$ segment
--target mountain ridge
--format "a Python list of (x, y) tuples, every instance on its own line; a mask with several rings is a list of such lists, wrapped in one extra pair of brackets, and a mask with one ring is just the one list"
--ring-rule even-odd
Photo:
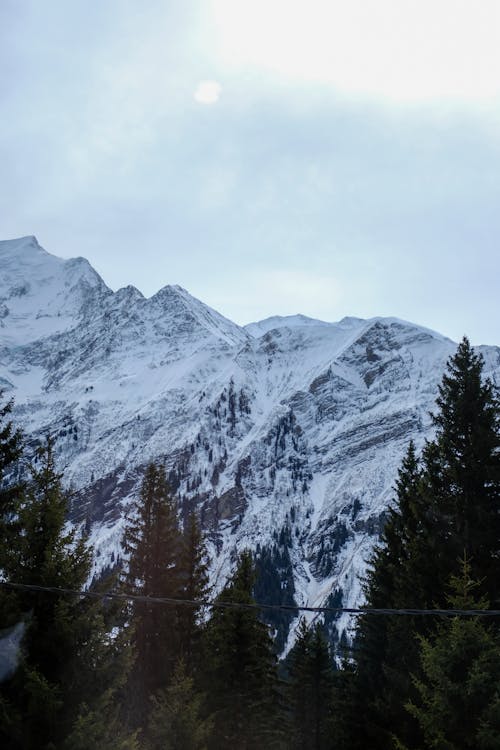
[[(359, 580), (389, 504), (399, 463), (410, 438), (420, 447), (433, 432), (429, 416), (447, 358), (455, 351), (455, 344), (440, 334), (396, 318), (346, 318), (334, 324), (301, 316), (279, 316), (240, 327), (177, 286), (169, 284), (147, 299), (132, 285), (113, 292), (82, 263), (48, 261), (51, 268), (70, 268), (61, 274), (54, 272), (37, 297), (40, 280), (39, 252), (30, 239), (16, 249), (27, 248), (31, 259), (23, 265), (23, 278), (34, 292), (8, 297), (0, 281), (0, 304), (12, 307), (0, 322), (0, 382), (16, 400), (15, 415), (33, 446), (48, 432), (54, 436), (56, 457), (75, 493), (71, 513), (74, 522), (85, 524), (96, 547), (95, 574), (120, 557), (124, 510), (138, 491), (142, 470), (149, 461), (163, 461), (183, 515), (194, 508), (203, 524), (212, 556), (211, 578), (216, 588), (222, 585), (241, 549), (266, 550), (290, 583), (283, 595), (290, 602), (316, 607), (332, 599), (351, 607), (362, 601)], [(481, 347), (488, 375), (500, 383), (500, 348)], [(346, 617), (330, 623), (336, 638), (349, 625)], [(51, 312), (50, 325), (37, 328), (38, 312)], [(0, 280), (5, 278), (5, 257), (5, 242), (0, 244)]]

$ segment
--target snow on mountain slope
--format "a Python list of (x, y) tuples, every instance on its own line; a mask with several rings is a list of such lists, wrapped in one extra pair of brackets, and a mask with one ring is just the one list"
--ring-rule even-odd
[[(176, 286), (166, 286), (148, 300), (132, 286), (112, 293), (83, 258), (67, 262), (45, 253), (32, 238), (0, 243), (0, 304), (8, 307), (0, 326), (0, 382), (16, 400), (15, 415), (34, 444), (48, 431), (55, 437), (58, 460), (76, 493), (70, 513), (75, 522), (85, 521), (96, 546), (96, 572), (119, 557), (123, 508), (138, 491), (144, 466), (152, 460), (164, 462), (182, 514), (195, 508), (204, 526), (212, 553), (214, 585), (222, 586), (241, 548), (257, 550), (264, 578), (272, 568), (280, 575), (282, 602), (317, 605), (334, 602), (352, 606), (361, 600), (359, 577), (382, 524), (400, 460), (411, 437), (419, 447), (431, 432), (430, 417), (442, 371), (457, 345), (436, 333), (396, 318), (364, 320), (348, 317), (337, 323), (326, 323), (301, 316), (277, 317), (241, 328)], [(499, 383), (500, 349), (483, 346), (487, 372)], [(284, 646), (291, 617), (274, 623)], [(328, 623), (337, 634), (348, 624), (344, 617)]]
[(0, 242), (0, 329), (3, 341), (12, 344), (20, 344), (35, 340), (72, 327), (88, 306), (96, 306), (98, 300), (112, 293), (84, 257), (64, 260), (50, 254), (41, 248), (35, 237), (24, 237), (20, 239)]
[(257, 338), (274, 329), (285, 327), (291, 328), (295, 327), (314, 326), (330, 326), (334, 324), (310, 318), (301, 314), (296, 315), (282, 316), (273, 316), (261, 321), (250, 323), (244, 326), (245, 330), (253, 336)]

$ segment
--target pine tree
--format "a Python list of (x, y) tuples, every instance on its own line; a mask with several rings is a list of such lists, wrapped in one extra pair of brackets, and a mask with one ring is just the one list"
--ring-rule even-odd
[[(491, 750), (500, 746), (500, 634), (489, 618), (458, 616), (440, 623), (432, 637), (419, 637), (422, 676), (415, 680), (419, 700), (407, 704), (407, 709), (417, 720), (423, 732), (426, 748), (441, 748), (445, 750)], [(470, 579), (470, 563), (464, 558), (461, 576), (451, 578), (451, 593), (448, 598), (450, 608), (465, 610), (470, 609), (487, 609), (488, 605), (485, 599), (476, 599), (475, 590), (479, 585)]]
[[(17, 536), (19, 529), (15, 524), (15, 518), (17, 511), (17, 501), (19, 497), (21, 486), (9, 476), (14, 470), (22, 454), (22, 436), (21, 431), (15, 428), (10, 417), (13, 407), (13, 400), (0, 405), (0, 546), (0, 570), (4, 565), (3, 555), (10, 547), (11, 540)], [(0, 390), (0, 399), (3, 394)]]
[(150, 728), (151, 746), (152, 750), (206, 750), (213, 726), (213, 718), (203, 716), (204, 696), (196, 690), (193, 678), (189, 676), (183, 661), (177, 663), (170, 685), (164, 690), (160, 691), (152, 698), (153, 708), (150, 721)]
[[(21, 530), (17, 522), (17, 507), (22, 487), (20, 483), (13, 480), (13, 475), (22, 453), (22, 436), (21, 431), (15, 428), (10, 417), (13, 407), (13, 402), (9, 401), (0, 405), (0, 571), (4, 570), (6, 562), (6, 556), (11, 551), (13, 542), (17, 539)], [(18, 599), (14, 592), (5, 587), (0, 587), (0, 632), (5, 639), (13, 633), (13, 629), (23, 627), (20, 623), (20, 613)], [(9, 671), (6, 664), (5, 672)], [(0, 390), (0, 398), (3, 396)]]
[[(255, 609), (247, 608), (219, 607), (214, 610), (205, 635), (205, 678), (210, 709), (215, 715), (215, 727), (210, 747), (214, 750), (232, 750), (236, 747), (243, 750), (280, 747), (282, 729), (277, 688), (276, 658), (273, 652), (273, 645), (266, 626), (259, 620)], [(218, 603), (233, 602), (249, 605), (254, 604), (252, 593), (255, 579), (255, 570), (250, 552), (244, 552), (239, 558), (236, 571), (217, 599)]]
[[(354, 734), (361, 724), (357, 696), (356, 673), (352, 659), (345, 655), (343, 656), (341, 667), (334, 672), (334, 679), (332, 704), (331, 745), (332, 750), (352, 750), (359, 745), (359, 736), (354, 742)], [(366, 717), (366, 706), (365, 713), (361, 716)]]
[[(22, 659), (15, 674), (0, 686), (2, 711), (6, 720), (0, 725), (0, 737), (5, 747), (25, 750), (63, 748), (83, 717), (87, 717), (87, 728), (97, 730), (97, 709), (108, 708), (109, 723), (99, 722), (102, 747), (133, 748), (117, 723), (106, 746), (107, 729), (113, 729), (112, 703), (124, 674), (126, 655), (111, 638), (99, 604), (77, 595), (49, 593), (45, 590), (16, 590), (17, 606), (27, 628), (22, 643)], [(67, 498), (62, 488), (61, 477), (55, 470), (52, 444), (50, 440), (38, 453), (38, 467), (31, 470), (32, 476), (18, 502), (17, 515), (13, 521), (21, 532), (4, 557), (4, 575), (7, 582), (75, 590), (83, 589), (90, 572), (90, 551), (74, 532), (65, 530)]]
[[(209, 591), (208, 562), (207, 554), (202, 535), (195, 514), (191, 513), (186, 520), (182, 540), (181, 558), (179, 563), (182, 582), (181, 597), (187, 600), (194, 601), (203, 601), (208, 599)], [(179, 608), (179, 631), (180, 637), (179, 656), (183, 661), (189, 674), (195, 668), (195, 661), (199, 661), (200, 641), (202, 630), (202, 622), (203, 606), (196, 606), (186, 605)]]
[(439, 388), (438, 411), (432, 418), (437, 430), (435, 440), (426, 446), (423, 457), (426, 465), (426, 481), (425, 496), (431, 505), (433, 528), (436, 536), (435, 551), (441, 551), (444, 545), (447, 558), (440, 577), (441, 591), (445, 589), (457, 558), (461, 557), (465, 551), (471, 562), (471, 575), (481, 583), (482, 593), (495, 605), (500, 605), (500, 578), (497, 571), (500, 557), (500, 405), (497, 392), (490, 380), (482, 378), (484, 363), (482, 356), (475, 353), (465, 337), (455, 355), (448, 363), (448, 369)]
[[(124, 585), (128, 593), (141, 596), (181, 598), (183, 583), (180, 562), (182, 551), (182, 539), (177, 520), (175, 504), (166, 482), (164, 467), (151, 464), (146, 470), (139, 499), (133, 510), (134, 514), (125, 533), (124, 547), (129, 556), (128, 570), (124, 578)], [(148, 722), (151, 696), (168, 685), (180, 652), (179, 605), (138, 602), (133, 602), (130, 613), (135, 661), (128, 688), (129, 718), (133, 726), (145, 727)]]
[(331, 746), (330, 736), (333, 681), (332, 659), (327, 642), (319, 624), (309, 629), (303, 619), (299, 626), (298, 637), (288, 659), (290, 666), (289, 677), (290, 681), (289, 692), (293, 731), (291, 747), (301, 750), (323, 750)]
[[(432, 417), (437, 431), (434, 440), (426, 444), (419, 464), (411, 447), (401, 470), (397, 487), (397, 498), (382, 537), (382, 545), (374, 553), (365, 591), (368, 606), (387, 608), (429, 608), (446, 606), (446, 585), (454, 569), (456, 559), (465, 551), (471, 562), (473, 578), (482, 581), (482, 593), (494, 602), (498, 600), (500, 584), (495, 572), (498, 565), (500, 545), (500, 454), (499, 405), (493, 385), (482, 377), (483, 362), (465, 338), (449, 362), (439, 392), (437, 413)], [(367, 711), (364, 725), (351, 747), (387, 748), (391, 746), (391, 736), (394, 731), (408, 747), (420, 746), (419, 724), (404, 709), (404, 703), (415, 698), (415, 688), (409, 675), (419, 675), (420, 663), (417, 635), (429, 637), (437, 626), (436, 618), (399, 618), (384, 617), (363, 617), (358, 628), (356, 694), (359, 708)]]
[[(358, 623), (355, 646), (357, 672), (352, 696), (364, 718), (363, 725), (355, 727), (351, 742), (352, 748), (386, 748), (390, 746), (390, 734), (396, 716), (405, 722), (411, 721), (401, 704), (400, 695), (406, 695), (411, 685), (409, 666), (416, 662), (418, 649), (413, 635), (414, 621), (381, 615), (363, 617)], [(424, 527), (426, 516), (420, 490), (422, 473), (413, 442), (410, 442), (396, 481), (396, 503), (388, 512), (388, 518), (382, 533), (380, 545), (375, 548), (364, 584), (367, 608), (397, 608), (418, 606), (418, 580), (411, 579), (405, 572), (411, 558), (413, 566), (421, 566), (422, 573), (433, 563), (414, 551), (415, 540), (428, 535)]]

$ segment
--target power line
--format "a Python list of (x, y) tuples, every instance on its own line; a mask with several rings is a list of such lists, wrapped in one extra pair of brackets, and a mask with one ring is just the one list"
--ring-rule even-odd
[(237, 609), (300, 612), (361, 615), (395, 615), (418, 616), (500, 616), (500, 610), (470, 609), (472, 610), (456, 609), (410, 609), (380, 608), (312, 607), (280, 604), (246, 603), (233, 601), (211, 600), (197, 600), (169, 597), (158, 597), (139, 595), (134, 595), (129, 593), (86, 591), (55, 587), (0, 581), (0, 586), (17, 590), (50, 593), (57, 595), (67, 595), (105, 600), (129, 601), (138, 603), (172, 605), (183, 605), (197, 607), (206, 607), (224, 609)]

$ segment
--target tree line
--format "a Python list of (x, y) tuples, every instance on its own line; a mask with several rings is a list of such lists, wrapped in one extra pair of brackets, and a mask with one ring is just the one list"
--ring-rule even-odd
[[(230, 606), (255, 604), (256, 565), (249, 550), (239, 556), (232, 576), (215, 599), (217, 608), (191, 603), (211, 600), (206, 545), (194, 514), (181, 522), (162, 465), (149, 465), (144, 474), (140, 495), (132, 508), (123, 541), (126, 563), (123, 570), (91, 584), (92, 597), (46, 591), (51, 588), (81, 591), (90, 583), (92, 552), (85, 538), (66, 523), (68, 496), (56, 468), (51, 440), (40, 447), (28, 477), (18, 469), (23, 453), (23, 437), (11, 421), (12, 403), (6, 402), (0, 410), (0, 743), (6, 749), (201, 750), (280, 750), (387, 750), (447, 750), (500, 748), (500, 641), (498, 617), (364, 615), (359, 618), (349, 646), (335, 652), (321, 623), (299, 622), (295, 644), (284, 661), (279, 662), (271, 629), (261, 620), (258, 609)], [(410, 443), (396, 482), (394, 501), (364, 582), (367, 607), (390, 609), (500, 609), (500, 444), (499, 401), (493, 384), (483, 377), (484, 362), (465, 338), (450, 361), (440, 386), (434, 422), (436, 436), (418, 453)], [(129, 600), (108, 600), (103, 594), (110, 590), (133, 595)], [(174, 601), (161, 604), (141, 597), (163, 597)], [(7, 584), (24, 584), (41, 589), (21, 589)]]

